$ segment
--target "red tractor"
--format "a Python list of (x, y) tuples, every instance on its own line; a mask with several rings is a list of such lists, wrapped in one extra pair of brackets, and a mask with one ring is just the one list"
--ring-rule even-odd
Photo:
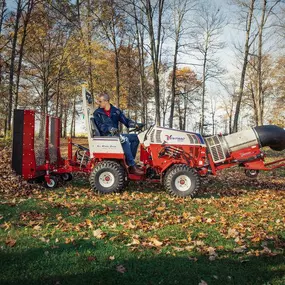
[[(194, 196), (200, 187), (200, 178), (209, 174), (215, 175), (217, 171), (237, 165), (244, 168), (247, 176), (255, 178), (260, 170), (266, 171), (285, 166), (285, 158), (265, 164), (264, 160), (265, 156), (260, 148), (268, 146), (277, 151), (285, 150), (285, 130), (273, 125), (257, 127), (244, 131), (225, 136), (219, 135), (203, 138), (200, 134), (155, 126), (151, 126), (145, 130), (135, 129), (138, 134), (140, 145), (140, 160), (144, 175), (140, 176), (129, 173), (121, 143), (122, 136), (101, 137), (93, 118), (94, 106), (91, 97), (83, 87), (83, 107), (88, 137), (89, 148), (73, 143), (69, 138), (68, 149), (68, 157), (65, 159), (61, 157), (60, 148), (60, 119), (53, 117), (39, 114), (31, 110), (14, 110), (14, 126), (12, 168), (25, 179), (31, 181), (43, 181), (48, 188), (56, 187), (59, 179), (66, 181), (71, 180), (73, 172), (84, 172), (90, 174), (90, 186), (98, 193), (111, 193), (121, 191), (126, 185), (128, 181), (147, 181), (163, 183), (168, 192), (178, 197)], [(73, 146), (77, 148), (73, 154)]]

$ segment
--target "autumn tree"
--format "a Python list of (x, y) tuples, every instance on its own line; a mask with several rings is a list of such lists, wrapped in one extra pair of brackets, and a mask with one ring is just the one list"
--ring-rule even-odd
[[(176, 82), (175, 107), (176, 111), (174, 114), (178, 117), (179, 127), (182, 130), (186, 130), (187, 114), (191, 111), (195, 110), (196, 106), (199, 101), (199, 92), (201, 88), (201, 81), (197, 79), (196, 73), (187, 67), (176, 70)], [(171, 87), (172, 81), (172, 73), (169, 76), (169, 84)]]
[(97, 19), (101, 29), (103, 37), (105, 38), (111, 47), (114, 53), (114, 62), (116, 81), (116, 103), (117, 107), (120, 107), (120, 54), (124, 41), (126, 35), (125, 26), (125, 19), (122, 11), (118, 7), (115, 0), (106, 0), (100, 2), (99, 8), (97, 14)]
[[(9, 70), (8, 73), (8, 81), (6, 82), (1, 81), (1, 88), (3, 84), (7, 86), (7, 99), (5, 121), (5, 128), (4, 133), (11, 130), (12, 116), (13, 108), (18, 108), (18, 96), (22, 62), (26, 37), (27, 33), (27, 29), (32, 9), (33, 9), (35, 2), (34, 0), (17, 0), (15, 11), (11, 11), (10, 13), (6, 12), (6, 1), (2, 1), (1, 6), (1, 39), (4, 43), (3, 49), (1, 51), (1, 77), (2, 79), (5, 64), (4, 66), (4, 61)], [(5, 17), (5, 12), (7, 16), (5, 23), (5, 31), (2, 36), (2, 28)], [(3, 58), (4, 52), (6, 59)]]

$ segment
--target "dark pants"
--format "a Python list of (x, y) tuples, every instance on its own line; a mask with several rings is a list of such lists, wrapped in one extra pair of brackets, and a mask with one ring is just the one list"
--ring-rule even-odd
[(126, 140), (122, 145), (125, 155), (128, 166), (134, 166), (135, 164), (135, 160), (134, 160), (136, 155), (139, 142), (138, 138), (136, 134), (123, 134), (122, 137), (123, 135), (126, 139)]

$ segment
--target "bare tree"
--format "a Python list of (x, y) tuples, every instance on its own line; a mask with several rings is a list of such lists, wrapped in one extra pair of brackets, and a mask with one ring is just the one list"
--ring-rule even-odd
[(14, 91), (15, 93), (14, 86), (14, 79), (15, 65), (16, 53), (18, 36), (20, 21), (23, 9), (22, 4), (22, 0), (18, 0), (17, 3), (16, 15), (15, 16), (14, 32), (12, 40), (11, 57), (10, 61), (9, 82), (9, 92), (8, 111), (7, 130), (11, 130), (12, 113), (13, 107)]
[(135, 28), (135, 36), (136, 40), (139, 59), (140, 79), (140, 98), (142, 106), (141, 113), (141, 119), (143, 123), (146, 123), (147, 114), (146, 113), (147, 99), (145, 95), (145, 83), (146, 79), (145, 72), (145, 53), (144, 46), (145, 30), (142, 24), (144, 21), (145, 16), (143, 12), (136, 7), (135, 0), (132, 0), (133, 12), (134, 16)]
[(273, 10), (281, 1), (282, 0), (273, 1), (269, 7), (268, 6), (268, 2), (270, 1), (264, 0), (263, 1), (262, 6), (261, 10), (262, 9), (260, 21), (258, 24), (258, 52), (257, 57), (258, 63), (257, 68), (258, 84), (258, 88), (257, 93), (255, 97), (255, 110), (257, 121), (257, 125), (263, 125), (263, 121), (264, 101), (264, 93), (262, 63), (263, 65), (263, 41), (264, 29), (269, 16), (273, 14)]
[(33, 8), (34, 8), (35, 2), (34, 0), (28, 0), (26, 3), (24, 8), (27, 7), (25, 13), (23, 13), (23, 26), (22, 37), (20, 42), (19, 55), (17, 70), (16, 75), (16, 79), (15, 98), (15, 108), (19, 107), (18, 106), (19, 89), (20, 83), (21, 73), (23, 56), (24, 52), (24, 48), (26, 40), (28, 30), (28, 26)]
[(223, 83), (222, 85), (227, 93), (225, 94), (224, 95), (222, 91), (220, 95), (219, 94), (220, 101), (221, 99), (221, 106), (224, 111), (225, 111), (228, 122), (226, 129), (228, 129), (228, 133), (232, 134), (233, 130), (233, 123), (234, 111), (234, 107), (236, 103), (238, 91), (238, 83), (235, 78), (236, 77), (231, 77), (228, 82)]
[(173, 126), (174, 111), (176, 88), (176, 80), (177, 60), (179, 51), (181, 47), (181, 40), (184, 35), (187, 31), (187, 29), (184, 25), (185, 21), (185, 17), (186, 17), (188, 12), (191, 11), (196, 4), (195, 1), (191, 2), (188, 0), (174, 0), (171, 6), (174, 31), (174, 46), (173, 63), (172, 72), (171, 95), (170, 110), (169, 123), (169, 127), (172, 128)]
[(204, 132), (205, 110), (206, 82), (210, 79), (215, 79), (219, 80), (219, 78), (224, 71), (220, 66), (219, 59), (217, 56), (217, 52), (221, 50), (225, 45), (220, 38), (224, 28), (226, 24), (226, 20), (225, 16), (220, 9), (213, 4), (213, 2), (207, 1), (202, 1), (197, 12), (197, 16), (195, 20), (195, 42), (194, 46), (195, 50), (198, 54), (197, 58), (202, 64), (202, 92), (201, 109), (200, 132), (202, 135)]
[(164, 0), (157, 0), (153, 4), (151, 0), (141, 0), (143, 4), (147, 18), (148, 28), (148, 32), (150, 44), (150, 50), (152, 66), (153, 77), (154, 89), (155, 106), (156, 114), (155, 113), (156, 121), (156, 125), (160, 125), (161, 121), (160, 110), (160, 92), (159, 71), (159, 67), (161, 54), (162, 34), (162, 19), (164, 11)]
[(242, 7), (246, 7), (245, 27), (245, 40), (243, 54), (243, 61), (241, 74), (239, 90), (238, 98), (235, 110), (234, 120), (233, 127), (233, 132), (237, 132), (238, 130), (238, 123), (241, 105), (243, 94), (245, 79), (246, 72), (248, 61), (249, 51), (254, 39), (254, 37), (252, 41), (251, 38), (252, 20), (255, 7), (255, 0), (250, 0), (250, 2), (248, 5), (248, 1), (239, 1), (239, 0), (235, 3), (238, 5), (242, 8)]

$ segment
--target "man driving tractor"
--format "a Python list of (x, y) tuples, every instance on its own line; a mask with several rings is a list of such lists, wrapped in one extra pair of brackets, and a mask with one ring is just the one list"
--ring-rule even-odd
[[(119, 109), (110, 104), (110, 96), (105, 93), (100, 95), (98, 100), (99, 108), (95, 110), (93, 115), (96, 124), (102, 136), (113, 136), (118, 135), (119, 131), (119, 121), (123, 124), (128, 128), (139, 128), (143, 126), (143, 124), (137, 123), (126, 117), (123, 112)], [(138, 168), (134, 160), (136, 155), (139, 142), (138, 138), (136, 134), (123, 134), (122, 136), (125, 138), (122, 144), (126, 159), (126, 161), (129, 167), (129, 171), (131, 174), (142, 175), (145, 173), (142, 170)]]

